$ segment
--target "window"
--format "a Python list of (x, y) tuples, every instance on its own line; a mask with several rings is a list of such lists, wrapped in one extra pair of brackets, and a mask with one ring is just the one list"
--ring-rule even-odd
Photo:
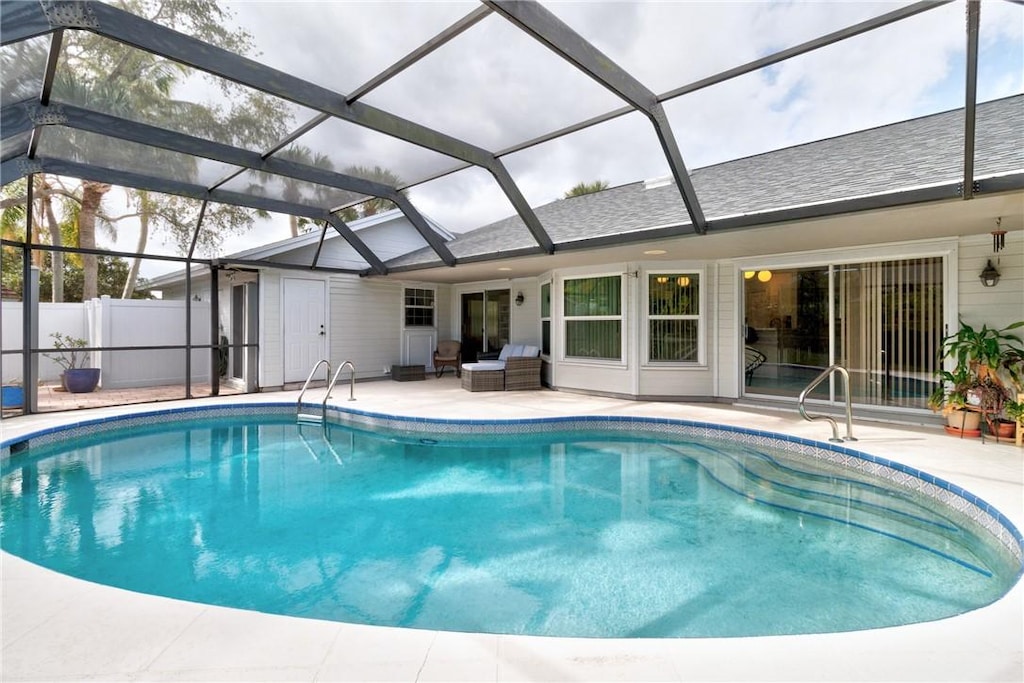
[(541, 311), (540, 315), (541, 321), (541, 353), (546, 356), (550, 356), (551, 329), (551, 283), (548, 282), (541, 285)]
[(615, 276), (568, 279), (564, 283), (565, 352), (567, 357), (600, 359), (620, 361), (622, 357), (622, 327), (621, 276)]
[(700, 275), (696, 273), (657, 273), (648, 275), (648, 358), (650, 362), (698, 362), (700, 343)]
[(434, 327), (434, 303), (435, 291), (430, 289), (406, 288), (404, 296), (404, 319), (406, 327)]

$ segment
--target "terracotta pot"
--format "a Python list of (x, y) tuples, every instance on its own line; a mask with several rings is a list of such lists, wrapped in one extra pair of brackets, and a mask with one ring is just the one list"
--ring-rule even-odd
[(1016, 422), (1002, 421), (998, 421), (993, 424), (996, 428), (996, 437), (1001, 438), (1012, 439), (1016, 433)]

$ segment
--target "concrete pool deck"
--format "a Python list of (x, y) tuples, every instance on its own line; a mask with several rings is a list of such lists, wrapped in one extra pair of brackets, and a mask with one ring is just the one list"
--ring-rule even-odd
[[(130, 592), (64, 576), (4, 553), (0, 570), (2, 596), (0, 680), (7, 681), (637, 681), (1019, 681), (1024, 680), (1024, 588), (1021, 581), (997, 603), (959, 616), (923, 624), (841, 634), (715, 639), (589, 639), (470, 634), (375, 627), (277, 616), (198, 604)], [(347, 402), (348, 387), (336, 389), (331, 402), (341, 407), (403, 416), (472, 419), (505, 419), (581, 415), (631, 415), (709, 421), (824, 440), (831, 434), (827, 424), (804, 422), (794, 413), (745, 410), (716, 404), (652, 403), (547, 391), (468, 393), (451, 374), (418, 382), (368, 382), (355, 385), (356, 402)], [(937, 428), (915, 428), (855, 421), (856, 449), (919, 468), (960, 486), (997, 507), (1019, 529), (1024, 529), (1024, 450), (1010, 444), (950, 437)], [(21, 417), (0, 421), (0, 441), (54, 426), (107, 416), (214, 403), (294, 401), (298, 392), (268, 393)], [(320, 400), (323, 389), (307, 393), (307, 400)]]

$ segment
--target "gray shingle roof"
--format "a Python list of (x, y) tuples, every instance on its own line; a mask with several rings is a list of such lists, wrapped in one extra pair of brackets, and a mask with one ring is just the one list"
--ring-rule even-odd
[[(889, 193), (917, 187), (959, 182), (963, 172), (964, 110), (959, 109), (766, 153), (694, 170), (690, 176), (712, 231), (716, 219), (801, 205), (828, 203), (865, 195)], [(594, 238), (609, 237), (669, 225), (690, 225), (689, 217), (675, 183), (645, 189), (645, 183), (637, 182), (574, 198), (561, 199), (535, 209), (536, 214), (556, 245)], [(1024, 97), (1020, 95), (977, 105), (975, 178), (1024, 171)], [(537, 247), (519, 216), (512, 216), (457, 237), (447, 245), (457, 259), (495, 255)], [(427, 248), (388, 261), (388, 267), (438, 264), (436, 255)]]

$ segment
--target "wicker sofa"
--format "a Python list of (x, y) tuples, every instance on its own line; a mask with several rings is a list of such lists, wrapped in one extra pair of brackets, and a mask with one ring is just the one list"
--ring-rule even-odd
[(540, 389), (542, 361), (539, 356), (539, 348), (534, 346), (505, 344), (497, 360), (488, 360), (462, 364), (461, 373), (462, 388), (471, 392), (484, 391), (521, 390)]

